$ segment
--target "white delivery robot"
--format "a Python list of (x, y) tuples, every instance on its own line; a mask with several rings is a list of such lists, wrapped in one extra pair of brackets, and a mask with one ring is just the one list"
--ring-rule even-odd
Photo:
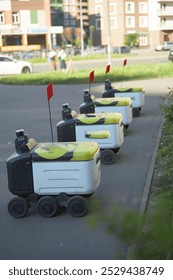
[(88, 141), (90, 142), (95, 141), (99, 144), (101, 151), (101, 161), (105, 164), (112, 164), (115, 160), (115, 155), (123, 144), (124, 138), (123, 117), (121, 113), (98, 113), (78, 114), (70, 109), (67, 103), (63, 104), (62, 115), (62, 120), (57, 123), (57, 140), (61, 142), (72, 141)]
[(141, 87), (137, 88), (112, 88), (111, 83), (109, 79), (105, 80), (105, 90), (102, 95), (103, 98), (114, 97), (130, 97), (132, 101), (133, 115), (134, 117), (138, 116), (142, 108), (142, 107), (145, 103), (145, 93)]
[(122, 114), (123, 118), (123, 124), (126, 129), (127, 129), (132, 121), (132, 101), (130, 97), (123, 97), (101, 98), (97, 98), (94, 96), (90, 94), (89, 90), (85, 90), (84, 93), (84, 101), (85, 102), (80, 105), (80, 112), (81, 114), (92, 113), (116, 113), (118, 112)]
[(41, 143), (37, 144), (35, 140), (30, 138), (24, 133), (23, 129), (16, 131), (17, 137), (15, 141), (16, 152), (7, 159), (8, 188), (15, 197), (11, 199), (8, 205), (8, 210), (11, 215), (16, 218), (21, 218), (25, 216), (30, 208), (36, 205), (39, 213), (44, 217), (51, 217), (55, 215), (60, 207), (65, 207), (72, 216), (79, 217), (84, 216), (87, 211), (87, 202), (86, 198), (94, 193), (100, 184), (100, 176), (101, 172), (100, 163), (100, 152), (99, 145), (95, 142), (91, 142)]

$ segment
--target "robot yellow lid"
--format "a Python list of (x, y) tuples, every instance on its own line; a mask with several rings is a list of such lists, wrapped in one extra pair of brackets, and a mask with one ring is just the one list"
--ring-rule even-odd
[(50, 160), (57, 161), (73, 161), (77, 160), (81, 161), (86, 160), (92, 160), (95, 154), (99, 149), (98, 143), (94, 142), (56, 142), (54, 143), (44, 143), (38, 144), (36, 148), (33, 150), (32, 155), (33, 162), (38, 161)]

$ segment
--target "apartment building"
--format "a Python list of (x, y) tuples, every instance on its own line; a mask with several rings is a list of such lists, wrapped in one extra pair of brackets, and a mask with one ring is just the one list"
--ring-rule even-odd
[(139, 33), (139, 44), (140, 48), (149, 48), (154, 49), (154, 46), (164, 41), (173, 41), (173, 1), (169, 0), (165, 1), (161, 0), (106, 0), (108, 1), (101, 0), (89, 0), (89, 13), (91, 21), (90, 24), (94, 26), (94, 44), (107, 45), (108, 35), (110, 31), (111, 46), (119, 46), (124, 44), (124, 38), (125, 34), (134, 33)]
[(32, 50), (37, 50), (41, 48), (49, 49), (52, 45), (51, 34), (62, 32), (62, 27), (59, 31), (57, 27), (51, 27), (50, 0), (0, 0), (0, 51), (9, 51)]
[(65, 40), (69, 43), (74, 43), (74, 42), (79, 44), (81, 36), (81, 28), (83, 31), (83, 37), (87, 38), (87, 37), (89, 33), (89, 25), (88, 4), (88, 0), (63, 0), (63, 15), (64, 21), (63, 19), (64, 33), (64, 40)]
[(92, 26), (92, 39), (94, 46), (99, 45), (106, 46), (109, 42), (112, 47), (124, 45), (124, 40), (125, 34), (135, 33), (139, 32), (139, 44), (140, 48), (150, 48), (154, 49), (154, 46), (165, 41), (173, 41), (173, 0), (83, 0), (0, 0), (0, 51), (36, 50), (42, 48), (50, 49), (52, 46), (60, 44), (62, 40), (66, 43), (80, 44), (81, 34), (81, 29), (83, 38), (86, 43), (90, 35), (90, 29)]
[(91, 23), (94, 27), (94, 44), (96, 45), (101, 43), (101, 45), (107, 45), (108, 35), (110, 31), (111, 46), (119, 46), (124, 45), (124, 38), (125, 34), (134, 33), (140, 33), (139, 42), (140, 47), (149, 47), (149, 0), (115, 0), (109, 0), (105, 1), (101, 0), (89, 0), (89, 14), (91, 19)]
[(157, 1), (158, 5), (158, 29), (160, 30), (159, 35), (160, 33), (160, 42), (169, 41), (173, 42), (173, 1), (169, 0), (165, 1), (163, 0), (159, 0)]

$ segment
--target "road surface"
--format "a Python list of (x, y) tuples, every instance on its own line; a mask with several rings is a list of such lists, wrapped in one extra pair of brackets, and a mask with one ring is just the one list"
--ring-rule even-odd
[[(164, 52), (142, 51), (141, 52), (137, 51), (133, 51), (133, 55), (127, 55), (128, 63), (129, 66), (136, 64), (157, 63), (161, 63), (168, 62), (168, 51)], [(100, 67), (105, 67), (105, 65), (109, 63), (108, 62), (107, 56), (105, 56), (105, 59), (89, 60), (78, 61), (72, 60), (72, 62), (70, 66), (71, 69), (80, 70), (85, 69), (89, 69), (93, 68), (96, 69)], [(34, 64), (34, 72), (43, 72), (50, 71), (50, 65), (49, 63), (45, 63), (43, 64)], [(124, 58), (113, 58), (111, 64), (114, 68), (114, 66), (122, 66)], [(57, 60), (57, 68), (60, 69), (59, 67), (59, 63)], [(68, 61), (67, 64), (68, 66)]]
[[(47, 142), (51, 141), (46, 94), (46, 90), (44, 86), (14, 86), (0, 85), (0, 95), (1, 99), (0, 106), (0, 177), (1, 185), (0, 208), (0, 259), (15, 260), (25, 259), (64, 260), (109, 260), (118, 259), (117, 252), (126, 253), (127, 247), (114, 236), (111, 236), (105, 229), (103, 225), (100, 225), (93, 230), (89, 229), (87, 222), (86, 217), (76, 218), (70, 216), (66, 211), (52, 218), (48, 219), (41, 217), (35, 209), (30, 210), (25, 218), (21, 219), (15, 219), (8, 214), (7, 207), (9, 200), (13, 197), (8, 190), (7, 181), (6, 164), (6, 160), (14, 151), (15, 130), (23, 128), (29, 136), (34, 138), (39, 142)], [(171, 86), (171, 79), (157, 79), (149, 81), (124, 82), (124, 86), (142, 86), (146, 93), (146, 103), (142, 110), (140, 117), (134, 118), (126, 134), (124, 142), (117, 156), (116, 163), (110, 166), (102, 165), (101, 185), (93, 196), (101, 201), (104, 213), (113, 204), (119, 205), (123, 209), (131, 209), (138, 211), (156, 141), (159, 127), (161, 122), (161, 115), (160, 104), (163, 102), (161, 96), (167, 94), (167, 86)], [(83, 90), (87, 88), (87, 85), (61, 86), (56, 85), (54, 88), (54, 95), (51, 100), (51, 104), (54, 133), (54, 138), (56, 138), (56, 124), (61, 118), (61, 104), (68, 102), (71, 108), (79, 112), (79, 106), (83, 101)], [(97, 91), (96, 95), (101, 96), (98, 92), (102, 90), (102, 85), (95, 85), (92, 89), (93, 93)], [(90, 217), (92, 213), (90, 211), (87, 216)]]

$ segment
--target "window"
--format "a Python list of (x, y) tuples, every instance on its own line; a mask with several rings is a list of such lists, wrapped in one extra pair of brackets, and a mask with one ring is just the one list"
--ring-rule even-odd
[(101, 30), (102, 28), (102, 23), (100, 18), (98, 18), (95, 20), (95, 24), (96, 30)]
[(147, 13), (148, 11), (148, 6), (146, 2), (140, 2), (139, 5), (139, 13)]
[(75, 0), (70, 0), (70, 5), (75, 5)]
[(102, 0), (95, 0), (95, 2), (102, 2)]
[(96, 5), (95, 8), (95, 12), (96, 16), (101, 16), (102, 14), (102, 6), (100, 5)]
[(13, 12), (12, 15), (12, 20), (13, 24), (17, 24), (20, 23), (19, 14), (19, 12)]
[(0, 12), (0, 24), (6, 23), (5, 22), (4, 12)]
[(71, 19), (73, 19), (77, 16), (76, 15), (75, 13), (71, 13), (70, 16)]
[(64, 6), (63, 8), (64, 12), (68, 12), (69, 11), (68, 6)]
[(68, 13), (64, 13), (63, 15), (64, 19), (65, 19), (69, 18), (69, 14)]
[(71, 20), (71, 26), (76, 26), (76, 20)]
[(3, 62), (11, 62), (13, 60), (7, 57), (0, 57), (0, 61)]
[(125, 6), (126, 13), (134, 13), (135, 12), (134, 3), (135, 2), (127, 2), (126, 1)]
[(111, 15), (116, 14), (116, 3), (109, 3), (109, 14)]
[(140, 46), (147, 46), (148, 44), (148, 35), (140, 35), (139, 39), (140, 43)]
[(75, 7), (73, 6), (70, 7), (70, 12), (75, 12)]
[(110, 17), (109, 21), (110, 19), (110, 29), (116, 29), (117, 27), (117, 18), (115, 17)]
[(139, 27), (148, 27), (148, 17), (146, 16), (140, 16), (139, 19)]
[(64, 20), (64, 26), (69, 26), (69, 20)]
[(131, 17), (133, 16), (129, 17), (126, 17), (126, 27), (133, 28), (135, 27), (135, 17)]
[(38, 23), (37, 12), (38, 11), (32, 10), (31, 13), (31, 23), (34, 24)]
[(68, 5), (68, 0), (64, 0), (63, 3), (64, 5)]

